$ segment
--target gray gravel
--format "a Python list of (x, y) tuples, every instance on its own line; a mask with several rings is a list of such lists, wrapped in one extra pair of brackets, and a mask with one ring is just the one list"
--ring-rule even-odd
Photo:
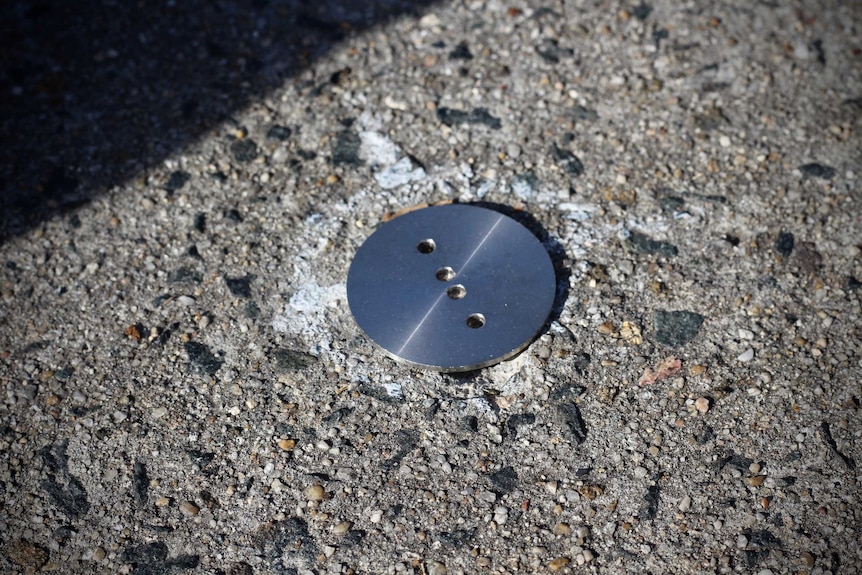
[[(0, 572), (252, 574), (349, 573), (862, 573), (859, 521), (862, 372), (862, 194), (862, 11), (854, 2), (558, 2), (504, 3), (491, 0), (433, 4), (406, 11), (387, 1), (385, 15), (360, 15), (348, 1), (330, 14), (340, 33), (314, 32), (289, 74), (264, 66), (266, 81), (250, 84), (248, 97), (223, 100), (192, 135), (145, 128), (150, 155), (138, 164), (110, 157), (116, 139), (58, 157), (39, 156), (27, 170), (4, 161), (4, 185), (40, 188), (49, 175), (54, 196), (7, 204), (0, 250), (0, 453)], [(391, 211), (442, 200), (510, 205), (535, 217), (557, 262), (566, 296), (546, 331), (518, 358), (477, 372), (453, 376), (415, 370), (389, 361), (360, 334), (346, 305), (345, 277), (354, 251)], [(250, 9), (276, 43), (276, 18), (296, 15), (297, 2), (272, 0)], [(203, 22), (237, 18), (238, 4), (189, 4)], [(39, 82), (5, 74), (3, 102)], [(37, 116), (3, 119), (4, 130), (41, 130)], [(86, 125), (86, 116), (65, 119), (70, 143)], [(171, 105), (154, 76), (147, 88)], [(66, 167), (53, 175), (40, 165), (55, 161)]]

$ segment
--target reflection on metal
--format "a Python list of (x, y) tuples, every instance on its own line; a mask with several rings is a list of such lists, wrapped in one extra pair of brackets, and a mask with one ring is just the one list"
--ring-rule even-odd
[(547, 320), (553, 305), (556, 288), (555, 274), (549, 255), (538, 240), (518, 222), (496, 211), (469, 205), (450, 204), (411, 211), (383, 224), (360, 246), (348, 273), (347, 291), (350, 308), (359, 327), (390, 356), (399, 361), (429, 369), (452, 372), (472, 370), (491, 365), (517, 354), (531, 342)]

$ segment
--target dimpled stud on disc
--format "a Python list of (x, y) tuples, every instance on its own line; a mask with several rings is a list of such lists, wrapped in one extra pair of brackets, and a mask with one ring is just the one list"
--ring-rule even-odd
[(539, 241), (522, 225), (499, 212), (470, 205), (452, 204), (425, 208), (406, 213), (380, 226), (360, 247), (350, 267), (347, 284), (349, 306), (359, 327), (394, 359), (424, 368), (452, 372), (472, 370), (491, 365), (515, 355), (529, 344), (546, 322), (553, 305), (556, 289), (555, 273), (549, 255)]

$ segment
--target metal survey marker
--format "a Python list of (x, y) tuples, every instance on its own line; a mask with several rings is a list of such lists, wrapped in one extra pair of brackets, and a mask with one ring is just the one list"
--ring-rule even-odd
[(395, 360), (433, 370), (455, 372), (482, 368), (510, 358), (525, 348), (543, 327), (552, 309), (556, 291), (556, 277), (550, 257), (544, 247), (528, 229), (508, 216), (493, 210), (465, 204), (448, 204), (411, 211), (381, 225), (359, 248), (349, 268), (347, 287), (349, 306), (358, 325), (370, 339)]

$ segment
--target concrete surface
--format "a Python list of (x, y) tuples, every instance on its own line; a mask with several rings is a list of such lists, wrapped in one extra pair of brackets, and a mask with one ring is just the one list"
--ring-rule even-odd
[[(62, 49), (49, 58), (27, 42), (47, 16), (28, 3), (13, 4), (24, 32), (3, 42), (4, 217), (0, 263), (0, 382), (3, 388), (0, 476), (2, 572), (181, 574), (314, 573), (860, 573), (861, 345), (860, 331), (862, 122), (862, 11), (858, 2), (609, 2), (319, 3), (313, 19), (306, 4), (273, 0), (254, 4), (192, 3), (152, 11), (232, 48), (201, 53), (212, 69), (189, 65), (147, 74), (132, 108), (136, 74), (123, 51), (124, 29), (143, 13), (105, 1), (101, 18), (68, 19), (71, 37), (101, 41), (96, 78), (65, 68)], [(353, 252), (390, 211), (435, 201), (488, 202), (512, 207), (535, 218), (558, 264), (563, 300), (544, 334), (516, 359), (477, 372), (448, 376), (406, 368), (387, 359), (359, 333), (346, 306), (344, 281)], [(186, 55), (161, 24), (145, 38), (159, 59)], [(126, 74), (130, 89), (80, 107), (80, 97)], [(305, 59), (287, 71), (274, 70), (275, 59), (298, 49)], [(185, 76), (198, 104), (185, 108), (174, 99)], [(32, 53), (41, 64), (15, 73), (9, 59)], [(98, 21), (105, 26), (74, 35), (75, 26)]]

